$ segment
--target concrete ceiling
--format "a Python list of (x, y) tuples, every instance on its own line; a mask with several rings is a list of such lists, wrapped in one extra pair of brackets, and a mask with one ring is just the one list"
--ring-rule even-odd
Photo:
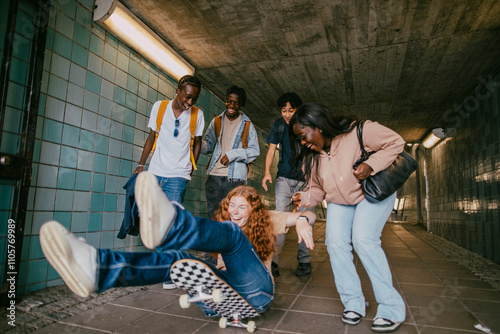
[(280, 114), (275, 102), (280, 94), (292, 91), (297, 92), (305, 102), (319, 102), (337, 111), (377, 121), (396, 130), (409, 142), (420, 141), (430, 129), (445, 125), (453, 115), (448, 111), (455, 104), (469, 103), (470, 110), (477, 106), (477, 101), (468, 97), (481, 82), (488, 79), (488, 74), (500, 64), (500, 0), (258, 0), (122, 0), (123, 4), (131, 10), (196, 68), (195, 74), (207, 89), (223, 99), (227, 88), (233, 84), (243, 87), (247, 93), (247, 104), (244, 110), (256, 125), (267, 132)]

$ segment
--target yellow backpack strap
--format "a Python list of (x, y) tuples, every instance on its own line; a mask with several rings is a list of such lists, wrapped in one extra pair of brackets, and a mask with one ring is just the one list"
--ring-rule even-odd
[(223, 116), (219, 115), (215, 117), (214, 122), (215, 136), (217, 142), (217, 140), (220, 134), (221, 130), (222, 121), (222, 117)]
[(158, 137), (162, 122), (167, 106), (170, 101), (168, 100), (163, 100), (160, 105), (157, 116), (156, 123), (155, 139), (151, 153), (152, 151), (152, 154), (155, 150)]
[(251, 122), (249, 121), (245, 121), (244, 129), (243, 130), (241, 139), (242, 141), (242, 145), (244, 149), (248, 148), (248, 142), (249, 130)]
[(190, 150), (190, 154), (191, 160), (194, 170), (197, 170), (196, 164), (194, 156), (193, 145), (194, 147), (195, 132), (197, 124), (197, 117), (199, 109), (198, 107), (192, 106), (191, 112), (190, 125), (191, 139)]

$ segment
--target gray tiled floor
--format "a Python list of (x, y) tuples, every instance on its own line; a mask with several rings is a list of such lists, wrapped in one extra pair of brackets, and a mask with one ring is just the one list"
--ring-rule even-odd
[[(410, 233), (402, 225), (388, 223), (383, 234), (383, 244), (392, 267), (394, 284), (402, 294), (407, 306), (407, 318), (397, 333), (481, 333), (473, 327), (479, 323), (500, 334), (500, 293), (469, 271)], [(296, 237), (293, 232), (289, 233), (280, 261), (281, 276), (276, 280), (276, 294), (271, 308), (256, 320), (258, 333), (372, 333), (370, 328), (376, 309), (376, 303), (370, 283), (361, 264), (357, 263), (366, 298), (370, 302), (366, 316), (359, 325), (352, 327), (343, 325), (340, 320), (343, 308), (335, 287), (324, 240), (324, 222), (318, 222), (315, 227), (316, 248), (312, 253), (313, 275), (300, 278), (293, 275), (296, 265)], [(154, 285), (52, 324), (39, 330), (35, 333), (161, 333), (245, 333), (245, 330), (232, 328), (219, 329), (217, 320), (207, 319), (195, 305), (186, 310), (179, 308), (178, 301), (181, 290), (162, 290), (161, 285)]]

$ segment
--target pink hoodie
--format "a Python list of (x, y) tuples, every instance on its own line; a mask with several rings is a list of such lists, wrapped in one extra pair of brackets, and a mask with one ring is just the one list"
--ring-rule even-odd
[[(332, 141), (329, 155), (324, 151), (320, 152), (318, 175), (316, 175), (316, 168), (312, 167), (312, 176), (305, 191), (301, 192), (301, 205), (308, 207), (314, 206), (324, 199), (330, 203), (350, 205), (357, 204), (364, 199), (359, 181), (353, 174), (353, 164), (361, 157), (361, 151), (355, 127), (351, 132), (334, 137)], [(376, 122), (366, 121), (363, 128), (363, 141), (366, 152), (377, 151), (365, 161), (373, 170), (372, 175), (388, 167), (404, 149), (405, 142), (401, 136), (394, 131)]]

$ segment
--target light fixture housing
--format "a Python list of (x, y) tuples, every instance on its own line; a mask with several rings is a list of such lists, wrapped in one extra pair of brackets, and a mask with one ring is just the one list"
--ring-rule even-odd
[(429, 133), (423, 141), (422, 144), (424, 147), (430, 149), (440, 141), (445, 138), (447, 138), (452, 137), (455, 133), (456, 130), (453, 128), (443, 129), (445, 128), (435, 128)]
[(182, 76), (194, 73), (194, 67), (185, 60), (151, 29), (147, 26), (122, 4), (115, 0), (96, 0), (93, 19), (110, 31), (117, 37), (161, 69), (178, 81)]

